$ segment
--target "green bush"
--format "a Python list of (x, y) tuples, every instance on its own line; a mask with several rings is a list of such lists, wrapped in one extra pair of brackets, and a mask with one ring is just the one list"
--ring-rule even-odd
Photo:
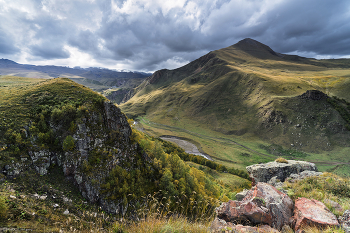
[(63, 150), (66, 151), (71, 151), (73, 150), (75, 146), (74, 139), (71, 135), (69, 135), (64, 139), (63, 144)]
[(0, 196), (0, 220), (5, 219), (7, 218), (8, 212), (8, 207), (7, 202), (5, 198), (6, 197)]

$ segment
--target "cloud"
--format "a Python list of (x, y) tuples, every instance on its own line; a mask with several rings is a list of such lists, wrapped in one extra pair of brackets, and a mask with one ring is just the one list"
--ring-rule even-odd
[(63, 46), (57, 43), (52, 43), (46, 42), (39, 45), (34, 45), (30, 47), (31, 54), (34, 56), (37, 56), (44, 59), (61, 59), (68, 58), (70, 57), (70, 53), (66, 50), (65, 50)]
[[(229, 46), (248, 36), (268, 45), (277, 52), (288, 53), (308, 54), (314, 57), (327, 56), (333, 57), (350, 55), (349, 38), (350, 2), (346, 0), (333, 1), (329, 0), (212, 0), (181, 0), (177, 1), (151, 0), (16, 0), (10, 1), (0, 0), (0, 27), (2, 31), (0, 38), (0, 53), (15, 57), (23, 57), (34, 62), (43, 63), (43, 59), (56, 63), (75, 66), (72, 53), (80, 53), (87, 65), (96, 64), (112, 68), (116, 67), (144, 71), (152, 71), (163, 68), (174, 69), (211, 51)], [(92, 63), (85, 58), (94, 59)]]
[(10, 54), (14, 54), (18, 52), (20, 50), (17, 47), (12, 44), (13, 38), (12, 38), (5, 33), (0, 33), (0, 54), (4, 54), (6, 55)]

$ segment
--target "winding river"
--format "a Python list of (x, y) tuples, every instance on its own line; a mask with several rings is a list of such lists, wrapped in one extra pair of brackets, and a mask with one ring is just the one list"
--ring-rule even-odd
[(164, 136), (159, 137), (163, 140), (169, 141), (174, 143), (178, 145), (180, 147), (185, 150), (186, 153), (197, 155), (201, 156), (209, 160), (213, 160), (212, 159), (209, 155), (200, 152), (197, 146), (192, 143), (187, 141), (182, 138), (177, 137), (173, 136), (164, 135)]

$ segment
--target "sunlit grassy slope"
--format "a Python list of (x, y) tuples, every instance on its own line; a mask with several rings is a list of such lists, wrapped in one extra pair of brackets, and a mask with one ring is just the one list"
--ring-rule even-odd
[(40, 79), (11, 76), (0, 76), (0, 117), (2, 120), (0, 123), (0, 130), (9, 128), (10, 127), (14, 129), (21, 127), (29, 121), (33, 102), (32, 103), (32, 98), (38, 97), (39, 93), (46, 102), (47, 108), (56, 101), (62, 105), (72, 100), (83, 102), (94, 98), (99, 95), (90, 89), (74, 82), (68, 79)]
[[(261, 144), (275, 144), (283, 146), (283, 150), (289, 150), (305, 151), (308, 156), (300, 159), (327, 162), (332, 160), (333, 164), (319, 163), (320, 168), (329, 169), (336, 167), (335, 162), (347, 163), (343, 166), (348, 166), (350, 159), (345, 152), (350, 144), (350, 132), (345, 128), (346, 122), (337, 111), (324, 99), (320, 100), (304, 99), (298, 97), (308, 90), (318, 90), (330, 96), (335, 96), (350, 101), (350, 60), (346, 59), (334, 60), (318, 60), (289, 55), (278, 54), (268, 47), (256, 41), (250, 39), (246, 39), (225, 49), (214, 51), (180, 68), (173, 70), (159, 70), (147, 79), (134, 91), (135, 95), (127, 102), (119, 106), (127, 115), (134, 118), (142, 116), (146, 117), (148, 121), (185, 129), (208, 136), (215, 135), (229, 140), (238, 141), (250, 148), (270, 155), (272, 154), (261, 149)], [(201, 139), (188, 135), (184, 132), (175, 132), (174, 134), (191, 138), (201, 145), (204, 151), (220, 160), (231, 161), (233, 166), (242, 166), (269, 158), (255, 153), (256, 159), (243, 159), (238, 155), (246, 153), (255, 154), (236, 144), (227, 145), (208, 139)], [(149, 124), (155, 135), (162, 135), (161, 131), (153, 125)], [(166, 134), (172, 134), (172, 130)]]

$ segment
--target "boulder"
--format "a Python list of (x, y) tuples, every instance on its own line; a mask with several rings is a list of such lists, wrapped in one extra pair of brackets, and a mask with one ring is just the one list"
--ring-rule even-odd
[(280, 230), (284, 225), (289, 224), (292, 216), (293, 206), (293, 201), (289, 197), (289, 196), (279, 191), (274, 187), (266, 183), (259, 182), (246, 194), (242, 201), (230, 201), (221, 205), (221, 206), (216, 209), (217, 217), (224, 220), (227, 222), (241, 223), (254, 226), (262, 224), (266, 224), (276, 229)]
[(249, 190), (245, 189), (243, 191), (236, 194), (235, 196), (237, 201), (242, 201), (244, 197), (245, 197)]
[(336, 202), (329, 199), (324, 199), (323, 202), (325, 204), (329, 206), (330, 206), (331, 209), (333, 209), (338, 212), (342, 212), (344, 211), (340, 204)]
[(305, 170), (298, 174), (291, 174), (286, 180), (293, 183), (293, 182), (304, 179), (310, 177), (315, 176), (319, 176), (323, 174), (322, 172), (313, 171)]
[(312, 199), (312, 200), (305, 198), (298, 198), (295, 202), (294, 215), (295, 227), (295, 231), (307, 226), (312, 226), (320, 228), (324, 228), (328, 226), (339, 226), (339, 223), (336, 217), (322, 202)]
[(342, 227), (346, 233), (350, 233), (350, 210), (346, 210), (343, 215), (339, 218), (340, 223)]
[(259, 182), (269, 182), (273, 177), (277, 180), (284, 182), (286, 178), (293, 174), (298, 174), (306, 170), (311, 171), (317, 171), (317, 168), (314, 163), (307, 162), (303, 161), (288, 160), (287, 159), (288, 163), (271, 162), (264, 164), (257, 164), (246, 167), (252, 181), (252, 186)]

